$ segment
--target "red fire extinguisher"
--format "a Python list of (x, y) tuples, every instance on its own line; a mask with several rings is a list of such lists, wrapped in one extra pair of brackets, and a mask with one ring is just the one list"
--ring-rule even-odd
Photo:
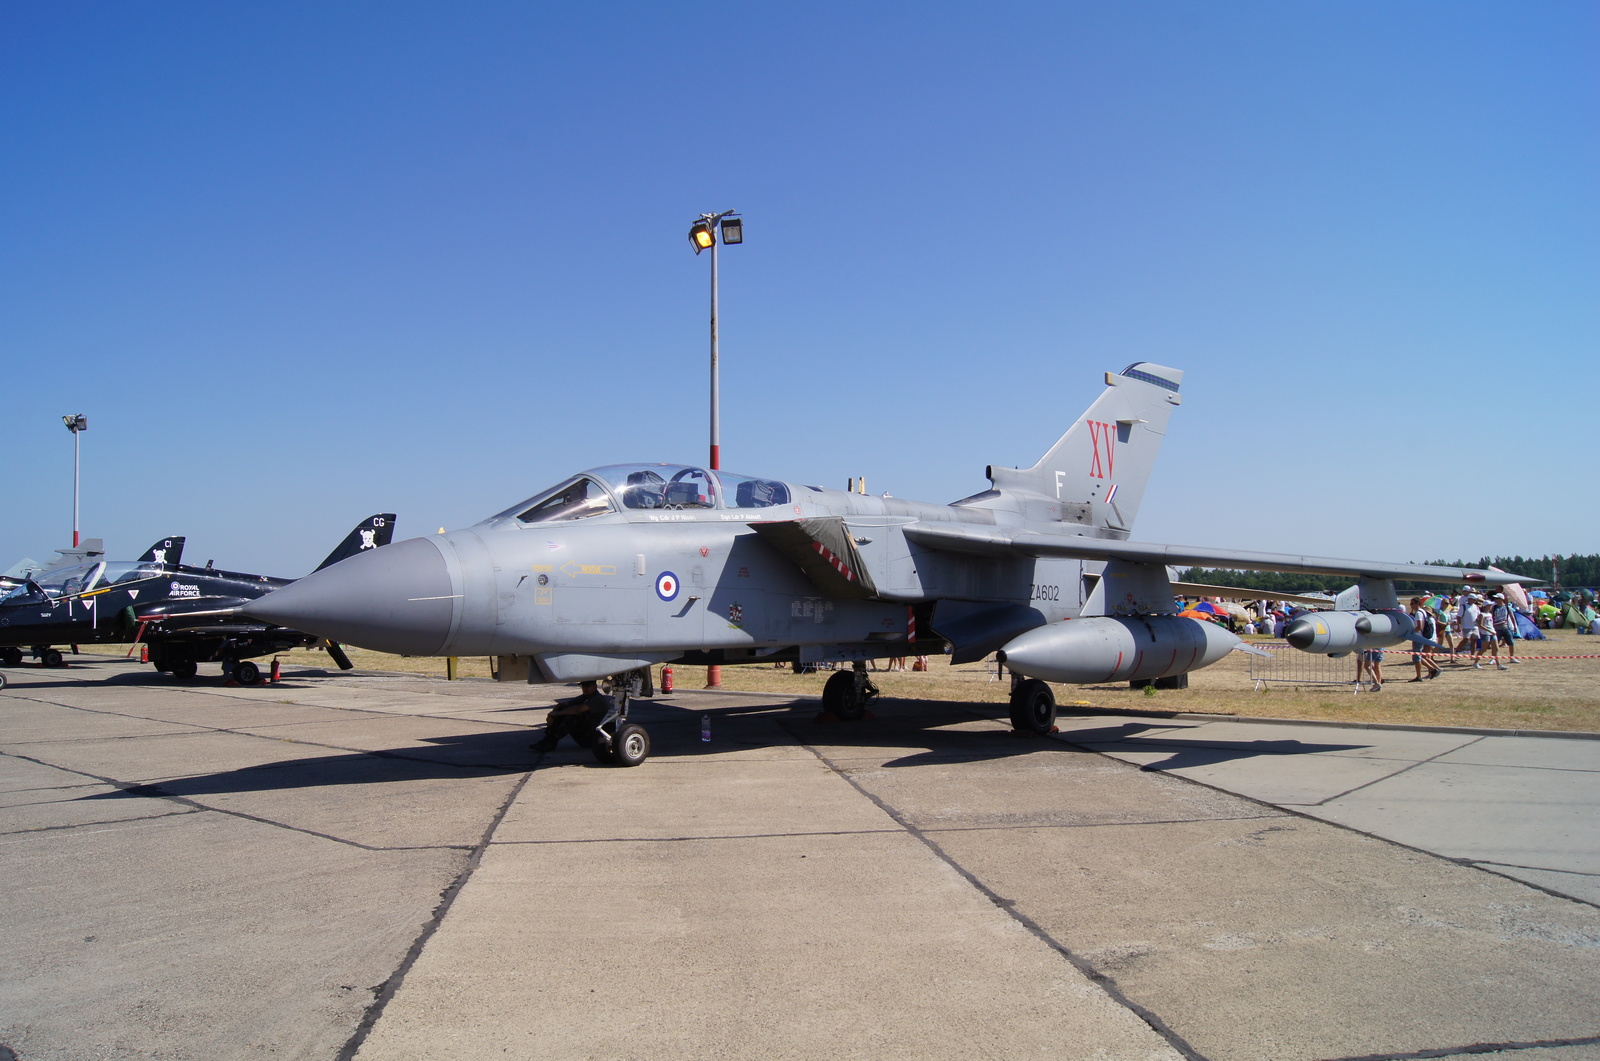
[(664, 692), (672, 692), (674, 688), (673, 670), (671, 665), (663, 666), (661, 687)]

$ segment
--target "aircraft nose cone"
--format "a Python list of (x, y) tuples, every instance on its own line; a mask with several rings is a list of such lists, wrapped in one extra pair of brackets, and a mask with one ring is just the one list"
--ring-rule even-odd
[(433, 655), (441, 649), (451, 629), (454, 595), (448, 566), (438, 544), (427, 538), (415, 538), (367, 551), (311, 574), (252, 602), (244, 611), (250, 617), (368, 649), (406, 655)]
[(1312, 643), (1315, 637), (1315, 630), (1313, 624), (1305, 618), (1298, 618), (1289, 623), (1285, 630), (1285, 640), (1293, 647), (1303, 650), (1308, 648)]

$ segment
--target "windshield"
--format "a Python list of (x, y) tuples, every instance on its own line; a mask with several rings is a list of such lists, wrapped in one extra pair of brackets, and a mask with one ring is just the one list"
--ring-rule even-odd
[(580, 475), (541, 493), (495, 516), (493, 521), (515, 516), (519, 522), (526, 524), (577, 520), (601, 514), (613, 510), (613, 505), (604, 488), (595, 480)]
[(92, 586), (99, 576), (105, 565), (99, 562), (62, 568), (36, 577), (33, 586), (25, 584), (16, 588), (3, 599), (7, 600), (37, 597), (40, 589), (47, 597), (54, 598), (79, 593)]

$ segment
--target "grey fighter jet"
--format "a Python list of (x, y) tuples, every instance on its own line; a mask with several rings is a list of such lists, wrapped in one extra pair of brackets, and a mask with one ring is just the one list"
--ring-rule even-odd
[[(1303, 650), (1334, 655), (1400, 643), (1412, 630), (1396, 599), (1393, 579), (1485, 584), (1526, 581), (1522, 576), (1487, 571), (1140, 543), (1128, 537), (1182, 382), (1183, 372), (1147, 362), (1105, 376), (1106, 390), (1032, 468), (988, 467), (989, 489), (943, 506), (669, 464), (615, 465), (584, 471), (469, 528), (401, 542), (320, 571), (245, 606), (249, 616), (372, 649), (411, 655), (490, 655), (531, 682), (569, 682), (647, 672), (651, 664), (850, 663), (826, 683), (824, 706), (843, 718), (859, 718), (874, 692), (864, 664), (874, 658), (947, 651), (959, 663), (995, 654), (1014, 675), (1011, 721), (1021, 731), (1049, 732), (1057, 710), (1049, 683), (1179, 682), (1188, 671), (1217, 662), (1241, 643), (1222, 627), (1177, 615), (1168, 564), (1347, 575), (1360, 579), (1360, 610), (1312, 613), (1289, 630), (1288, 641)], [(624, 713), (596, 746), (630, 764), (648, 751), (648, 738), (620, 742)]]

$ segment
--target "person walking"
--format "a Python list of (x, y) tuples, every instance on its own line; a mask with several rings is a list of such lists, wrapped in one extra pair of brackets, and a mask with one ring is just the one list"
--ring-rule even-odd
[(1494, 632), (1498, 642), (1506, 647), (1508, 664), (1518, 663), (1515, 653), (1515, 642), (1516, 616), (1513, 604), (1502, 594), (1494, 594), (1491, 612)]
[[(1412, 636), (1413, 645), (1412, 660), (1416, 674), (1409, 682), (1419, 682), (1437, 677), (1442, 670), (1432, 659), (1432, 646), (1426, 643), (1434, 641), (1437, 630), (1437, 623), (1431, 611), (1420, 598), (1411, 598), (1409, 612), (1414, 628)], [(1425, 666), (1428, 672), (1424, 676)]]
[(1479, 639), (1477, 668), (1481, 669), (1481, 661), (1485, 643), (1492, 655), (1497, 670), (1507, 670), (1506, 665), (1501, 661), (1499, 651), (1499, 642), (1496, 636), (1492, 610), (1485, 602), (1480, 604), (1477, 618)]
[(1480, 614), (1474, 595), (1464, 594), (1459, 599), (1457, 612), (1461, 642), (1460, 649), (1470, 654), (1472, 666), (1476, 669), (1481, 669), (1481, 647), (1478, 622)]
[(1381, 669), (1384, 649), (1362, 649), (1358, 654), (1358, 665), (1356, 682), (1358, 686), (1365, 684), (1364, 675), (1370, 679), (1370, 692), (1377, 692), (1382, 690), (1383, 679)]
[(1451, 599), (1448, 595), (1440, 595), (1437, 609), (1435, 613), (1437, 617), (1435, 638), (1453, 662), (1456, 654), (1456, 639), (1455, 634), (1459, 632)]

